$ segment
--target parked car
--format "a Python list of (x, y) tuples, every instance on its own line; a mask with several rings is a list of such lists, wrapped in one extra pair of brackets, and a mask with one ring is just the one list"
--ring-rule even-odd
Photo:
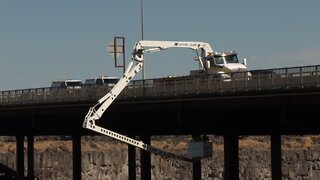
[(84, 83), (84, 85), (89, 86), (97, 85), (99, 86), (103, 85), (110, 86), (114, 86), (119, 80), (119, 78), (117, 77), (105, 76), (101, 76), (97, 78), (86, 79)]

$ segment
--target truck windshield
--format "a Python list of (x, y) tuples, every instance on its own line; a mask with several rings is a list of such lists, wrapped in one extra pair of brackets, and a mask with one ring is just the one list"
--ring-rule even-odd
[(214, 59), (216, 64), (225, 64), (224, 59), (224, 57), (222, 56), (215, 56)]
[(215, 63), (217, 64), (221, 64), (234, 63), (239, 63), (239, 61), (236, 55), (228, 55), (226, 56), (214, 56)]
[(226, 63), (239, 63), (239, 61), (236, 55), (228, 55), (230, 56), (225, 56), (225, 59)]

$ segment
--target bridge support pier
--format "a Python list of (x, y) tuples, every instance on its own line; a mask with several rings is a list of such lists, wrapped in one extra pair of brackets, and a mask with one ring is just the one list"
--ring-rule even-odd
[(128, 145), (128, 170), (129, 178), (127, 179), (132, 180), (136, 180), (136, 148), (133, 146), (129, 144)]
[(193, 164), (193, 180), (201, 180), (201, 159), (196, 159), (194, 160), (192, 166)]
[[(193, 172), (193, 180), (201, 180), (201, 158), (195, 158), (192, 163), (193, 170), (192, 174)], [(201, 136), (199, 135), (192, 135), (193, 139), (200, 139)]]
[(271, 137), (271, 168), (272, 178), (273, 180), (277, 180), (282, 178), (282, 170), (281, 153), (281, 135), (279, 134), (272, 134)]
[(19, 180), (23, 180), (24, 178), (24, 136), (22, 135), (17, 135), (16, 138), (16, 179)]
[(227, 180), (239, 180), (239, 144), (238, 135), (228, 132), (230, 133), (225, 134), (224, 137), (224, 179)]
[(81, 136), (79, 135), (73, 135), (72, 138), (72, 150), (73, 172), (73, 180), (81, 180), (81, 158), (82, 160), (81, 151)]
[[(140, 156), (141, 172), (141, 180), (150, 180), (151, 178), (151, 157), (150, 153), (144, 150), (141, 150)], [(141, 139), (144, 143), (149, 144), (150, 144), (151, 140), (150, 141), (150, 136), (142, 136)]]
[(34, 175), (34, 136), (32, 135), (28, 135), (27, 138), (27, 159), (28, 163), (27, 161), (28, 166), (27, 171), (27, 179), (32, 180), (35, 178)]

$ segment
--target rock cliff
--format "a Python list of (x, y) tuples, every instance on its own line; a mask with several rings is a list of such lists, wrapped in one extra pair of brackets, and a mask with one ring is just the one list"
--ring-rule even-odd
[[(100, 180), (128, 179), (127, 145), (121, 143), (107, 138), (100, 137), (93, 139), (86, 137), (82, 139), (82, 178)], [(284, 180), (297, 180), (308, 179), (313, 180), (320, 179), (320, 155), (319, 137), (315, 136), (307, 136), (303, 137), (282, 137), (282, 172)], [(55, 180), (68, 180), (72, 179), (72, 166), (71, 141), (67, 138), (40, 138), (35, 141), (34, 168), (36, 179)], [(246, 180), (251, 179), (271, 179), (271, 164), (270, 143), (268, 137), (251, 137), (241, 137), (239, 143), (239, 167), (240, 179)], [(152, 180), (185, 180), (192, 179), (192, 164), (178, 160), (164, 159), (162, 157), (151, 155)], [(210, 140), (214, 143), (212, 158), (203, 159), (201, 162), (202, 167), (202, 179), (207, 180), (223, 180), (223, 164), (224, 160), (223, 145), (223, 139), (220, 137), (210, 136)], [(16, 167), (15, 142), (11, 139), (5, 139), (0, 144), (0, 178), (5, 177), (13, 176)], [(191, 137), (157, 137), (152, 140), (152, 145), (177, 153), (182, 154), (186, 154), (187, 142)], [(136, 162), (137, 166), (137, 179), (140, 179), (140, 166), (139, 158), (140, 150), (137, 150)], [(27, 162), (24, 167), (27, 168)]]

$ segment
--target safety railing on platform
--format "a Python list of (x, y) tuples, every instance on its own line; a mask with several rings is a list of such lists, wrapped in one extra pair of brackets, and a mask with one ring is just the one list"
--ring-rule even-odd
[[(314, 66), (306, 66), (274, 69), (256, 70), (250, 71), (251, 76), (246, 72), (228, 74), (229, 78), (221, 78), (213, 76), (188, 76), (161, 78), (157, 79), (137, 80), (130, 82), (129, 84), (122, 92), (119, 96), (119, 99), (142, 97), (176, 96), (182, 96), (196, 94), (215, 94), (252, 91), (259, 91), (270, 90), (274, 91), (279, 90), (293, 89), (312, 88), (319, 88), (319, 65)], [(0, 91), (0, 106), (9, 105), (35, 104), (69, 102), (94, 102), (110, 91), (112, 87), (110, 86), (84, 86), (80, 88), (52, 88), (48, 87), (40, 88)]]

